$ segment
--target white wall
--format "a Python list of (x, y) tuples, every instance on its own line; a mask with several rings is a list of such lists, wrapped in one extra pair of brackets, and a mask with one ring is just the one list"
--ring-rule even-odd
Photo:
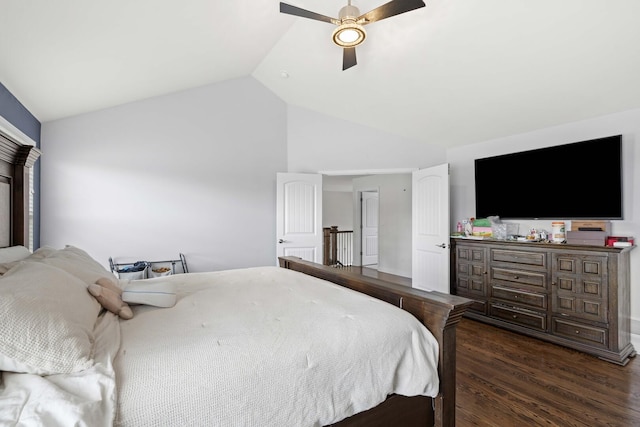
[[(484, 142), (449, 150), (446, 155), (451, 167), (451, 223), (456, 224), (460, 219), (475, 216), (474, 175), (474, 158), (484, 157), (574, 142), (619, 134), (623, 134), (623, 174), (624, 220), (612, 222), (612, 234), (640, 238), (640, 197), (636, 197), (640, 184), (640, 150), (637, 143), (640, 139), (640, 109), (547, 128), (532, 132)], [(631, 253), (631, 306), (632, 330), (636, 334), (640, 333), (640, 250), (634, 249)], [(530, 227), (551, 229), (551, 221), (529, 221), (520, 223), (520, 232), (526, 232)], [(528, 195), (520, 194), (505, 183), (505, 197), (525, 197)], [(541, 188), (539, 195), (532, 196), (532, 203), (536, 203), (540, 198), (547, 198), (553, 190)], [(602, 195), (601, 203), (606, 203), (606, 189), (597, 189)]]
[[(378, 271), (398, 275), (405, 277), (411, 277), (412, 248), (411, 241), (412, 232), (411, 207), (412, 199), (411, 192), (412, 178), (411, 174), (382, 174), (353, 179), (354, 220), (354, 254), (360, 253), (361, 248), (361, 233), (359, 228), (361, 211), (361, 207), (359, 199), (361, 192), (377, 190), (379, 198), (378, 263)], [(355, 254), (353, 260), (358, 259)]]
[(345, 231), (353, 230), (353, 199), (351, 191), (323, 191), (323, 214), (322, 212), (323, 227), (338, 226), (338, 229)]
[(106, 266), (110, 255), (123, 263), (140, 259), (175, 259), (180, 251), (185, 254), (191, 271), (201, 271), (275, 264), (275, 186), (276, 172), (286, 171), (286, 105), (254, 79), (247, 77), (111, 108), (101, 111), (42, 124), (42, 225), (41, 244), (59, 247), (70, 243), (83, 248)]
[(381, 169), (414, 169), (443, 164), (446, 160), (446, 154), (444, 149), (331, 117), (298, 107), (288, 106), (287, 138), (288, 146), (288, 172), (351, 171)]

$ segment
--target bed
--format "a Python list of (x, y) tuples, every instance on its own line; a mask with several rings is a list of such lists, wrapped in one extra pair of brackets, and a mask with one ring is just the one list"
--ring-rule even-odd
[[(9, 208), (6, 214), (12, 221), (0, 251), (0, 425), (92, 426), (198, 425), (207, 426), (298, 426), (455, 425), (455, 327), (470, 301), (456, 296), (426, 292), (291, 257), (281, 257), (278, 265), (215, 272), (189, 273), (145, 280), (140, 283), (119, 280), (81, 247), (25, 249), (29, 228), (15, 218), (27, 211)], [(122, 289), (173, 290), (176, 303), (168, 308), (145, 304), (131, 305), (133, 317), (126, 320), (109, 311), (87, 289), (105, 277)], [(0, 205), (15, 206), (14, 168), (0, 168), (9, 183)], [(15, 164), (16, 156), (10, 157), (4, 163)]]

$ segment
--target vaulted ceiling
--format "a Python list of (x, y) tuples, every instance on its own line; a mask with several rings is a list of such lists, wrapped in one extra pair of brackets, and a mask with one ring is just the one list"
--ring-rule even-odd
[[(342, 50), (331, 42), (332, 24), (281, 14), (277, 0), (27, 0), (0, 0), (0, 80), (40, 121), (45, 122), (176, 91), (251, 75), (289, 104), (425, 142), (446, 147), (476, 142), (640, 107), (640, 50), (636, 44), (640, 37), (640, 0), (426, 0), (426, 7), (367, 25), (368, 38), (357, 50), (358, 65), (342, 72)], [(289, 0), (290, 4), (335, 18), (348, 0)], [(362, 13), (380, 6), (385, 1), (352, 0)]]

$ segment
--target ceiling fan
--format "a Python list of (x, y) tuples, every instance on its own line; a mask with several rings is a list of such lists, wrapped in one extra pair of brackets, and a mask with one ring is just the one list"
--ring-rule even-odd
[(351, 0), (348, 0), (348, 4), (339, 11), (339, 18), (333, 18), (287, 4), (280, 1), (280, 12), (329, 23), (333, 24), (337, 26), (333, 33), (333, 40), (338, 46), (343, 47), (343, 71), (357, 65), (355, 47), (363, 42), (366, 37), (366, 33), (363, 26), (374, 22), (426, 6), (423, 0), (393, 0), (366, 13), (361, 15), (359, 9), (351, 4)]

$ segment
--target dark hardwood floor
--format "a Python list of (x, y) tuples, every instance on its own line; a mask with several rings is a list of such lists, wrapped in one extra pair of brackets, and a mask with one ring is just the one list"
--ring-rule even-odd
[(457, 398), (456, 423), (457, 427), (478, 426), (504, 427), (517, 426), (640, 426), (640, 357), (633, 358), (625, 368), (579, 352), (464, 318), (457, 328)]
[[(577, 351), (529, 337), (469, 319), (463, 318), (457, 328), (457, 396), (456, 427), (483, 426), (492, 427), (566, 426), (595, 427), (615, 426), (624, 427), (640, 427), (640, 355), (634, 358), (623, 367)], [(404, 285), (411, 286), (411, 279), (384, 273), (364, 267), (346, 267), (364, 275)]]

